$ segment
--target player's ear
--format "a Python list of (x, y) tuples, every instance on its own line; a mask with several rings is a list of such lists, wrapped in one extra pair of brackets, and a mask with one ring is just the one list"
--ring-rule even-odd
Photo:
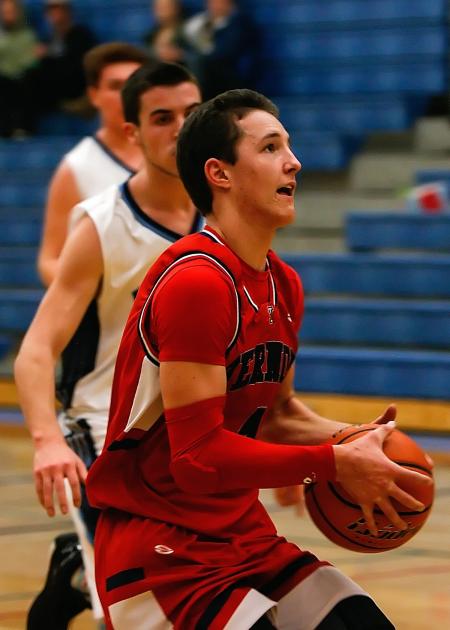
[(139, 130), (138, 126), (133, 123), (129, 122), (123, 123), (123, 128), (126, 136), (131, 143), (136, 145), (141, 146), (141, 142)]
[(225, 190), (230, 188), (230, 181), (229, 172), (226, 163), (216, 158), (211, 158), (206, 161), (204, 168), (204, 172), (207, 180), (210, 184)]

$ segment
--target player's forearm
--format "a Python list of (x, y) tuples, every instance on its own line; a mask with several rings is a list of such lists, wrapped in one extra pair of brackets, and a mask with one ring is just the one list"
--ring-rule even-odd
[(32, 349), (23, 346), (16, 359), (14, 367), (15, 380), (21, 406), (27, 426), (29, 430), (35, 446), (39, 446), (43, 443), (49, 441), (62, 441), (63, 437), (57, 421), (55, 410), (55, 399), (54, 376), (55, 362), (51, 355), (43, 350)]
[(318, 445), (328, 441), (335, 432), (345, 427), (347, 423), (340, 422), (323, 417), (313, 411), (302, 402), (293, 393), (288, 395), (273, 408), (269, 412), (258, 437), (263, 440), (275, 443), (288, 444)]

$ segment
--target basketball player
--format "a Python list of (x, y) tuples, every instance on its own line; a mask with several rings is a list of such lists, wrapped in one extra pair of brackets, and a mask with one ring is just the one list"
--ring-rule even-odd
[[(276, 107), (262, 95), (248, 90), (232, 90), (199, 107), (187, 120), (179, 136), (177, 155), (179, 173), (196, 206), (207, 216), (207, 226), (198, 234), (186, 237), (166, 250), (149, 271), (137, 295), (123, 335), (116, 364), (106, 445), (88, 474), (87, 488), (90, 501), (102, 510), (97, 527), (95, 544), (97, 584), (108, 628), (142, 630), (173, 628), (177, 630), (276, 628), (302, 630), (385, 629), (394, 627), (359, 586), (328, 564), (279, 537), (258, 496), (258, 489), (336, 478), (362, 507), (370, 530), (376, 534), (373, 509), (380, 508), (397, 527), (406, 526), (390, 503), (391, 496), (414, 510), (424, 506), (397, 486), (397, 480), (412, 478), (429, 484), (425, 476), (402, 469), (383, 454), (382, 441), (393, 430), (394, 422), (380, 427), (362, 440), (343, 446), (320, 445), (335, 422), (303, 417), (292, 392), (293, 368), (303, 304), (302, 288), (296, 274), (269, 249), (276, 229), (293, 221), (295, 180), (300, 164), (290, 149), (287, 133), (278, 120)], [(258, 435), (289, 438), (289, 424), (307, 446), (276, 444), (255, 439)]]
[(124, 122), (120, 92), (127, 78), (143, 63), (149, 59), (144, 50), (127, 43), (113, 42), (96, 46), (86, 54), (83, 60), (89, 100), (98, 111), (100, 119), (100, 126), (94, 136), (84, 138), (70, 151), (64, 156), (52, 177), (48, 192), (44, 230), (38, 260), (38, 269), (43, 282), (47, 287), (55, 275), (57, 262), (67, 235), (69, 212), (79, 202), (102, 191), (110, 185), (122, 183), (142, 165), (142, 154), (139, 147), (130, 141), (124, 129)]
[[(149, 266), (164, 249), (183, 235), (197, 230), (203, 222), (179, 179), (176, 163), (176, 138), (185, 119), (200, 103), (200, 93), (195, 78), (184, 68), (177, 65), (153, 62), (142, 66), (127, 81), (122, 93), (128, 141), (142, 151), (145, 165), (124, 184), (112, 186), (98, 195), (78, 204), (73, 211), (75, 226), (68, 237), (52, 282), (25, 337), (15, 364), (15, 376), (23, 412), (34, 442), (34, 472), (37, 495), (50, 517), (55, 514), (54, 492), (62, 514), (67, 513), (69, 504), (63, 480), (68, 479), (75, 505), (80, 507), (88, 537), (93, 540), (97, 512), (89, 507), (80, 486), (85, 480), (86, 471), (102, 448), (105, 436), (114, 364), (121, 335), (136, 292)], [(57, 360), (87, 310), (91, 324), (83, 330), (88, 335), (72, 348), (76, 353), (79, 370), (74, 388), (68, 391), (63, 415), (58, 424), (54, 407), (54, 373)], [(61, 614), (61, 620), (35, 620), (34, 628), (60, 628), (69, 621), (67, 610), (56, 611), (53, 603), (45, 611), (47, 615)], [(79, 523), (80, 538), (86, 534)], [(88, 577), (88, 562), (84, 559)]]

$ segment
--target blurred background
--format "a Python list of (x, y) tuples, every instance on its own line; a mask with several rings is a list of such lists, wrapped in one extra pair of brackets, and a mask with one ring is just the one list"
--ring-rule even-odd
[[(264, 92), (280, 107), (281, 119), (291, 135), (293, 148), (303, 165), (297, 191), (297, 216), (295, 224), (279, 233), (274, 248), (300, 273), (306, 294), (305, 317), (300, 336), (296, 388), (303, 400), (325, 416), (360, 423), (380, 415), (387, 403), (398, 402), (400, 427), (412, 433), (443, 467), (450, 463), (450, 218), (449, 0), (271, 0), (152, 2), (144, 0), (78, 0), (53, 2), (1, 0), (0, 52), (1, 133), (0, 144), (0, 442), (11, 459), (4, 460), (0, 480), (5, 488), (31, 483), (30, 456), (12, 378), (12, 363), (19, 343), (43, 292), (35, 267), (49, 177), (62, 156), (79, 138), (96, 130), (97, 120), (85, 97), (83, 79), (72, 79), (69, 90), (59, 81), (59, 91), (48, 98), (39, 93), (39, 78), (50, 72), (48, 58), (62, 56), (57, 24), (49, 18), (50, 4), (69, 6), (71, 22), (79, 27), (78, 63), (84, 51), (96, 43), (118, 40), (141, 44), (154, 56), (187, 64), (199, 75), (206, 97), (232, 87), (250, 87)], [(199, 31), (198, 15), (215, 7), (228, 4), (235, 13), (228, 32), (212, 33), (207, 19)], [(11, 30), (11, 4), (21, 29), (28, 31), (12, 55), (5, 42)], [(24, 76), (30, 76), (31, 94), (25, 104), (14, 89)], [(0, 524), (0, 537), (11, 535), (19, 520), (9, 513)], [(0, 628), (23, 627), (10, 620), (3, 627), (0, 613)], [(79, 67), (72, 57), (70, 70), (76, 78)], [(441, 496), (450, 494), (448, 473)], [(418, 627), (411, 623), (400, 626), (408, 630)], [(37, 575), (29, 590), (39, 586)], [(443, 607), (450, 610), (448, 595)]]

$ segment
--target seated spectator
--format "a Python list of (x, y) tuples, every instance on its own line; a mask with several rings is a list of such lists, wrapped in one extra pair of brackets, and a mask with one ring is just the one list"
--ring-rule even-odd
[(155, 25), (144, 37), (144, 43), (148, 46), (151, 56), (162, 61), (167, 62), (186, 63), (182, 33), (183, 15), (181, 4), (179, 0), (153, 0), (152, 5), (152, 9)]
[(50, 29), (50, 36), (43, 49), (43, 54), (38, 65), (27, 73), (25, 80), (26, 101), (30, 104), (26, 123), (29, 131), (33, 131), (36, 121), (36, 116), (58, 108), (66, 100), (76, 99), (83, 96), (85, 91), (85, 81), (83, 69), (83, 58), (85, 53), (96, 44), (95, 36), (87, 26), (75, 23), (70, 0), (45, 0), (45, 16)]
[(16, 132), (21, 124), (19, 113), (22, 98), (21, 81), (24, 72), (37, 61), (37, 38), (34, 32), (26, 23), (23, 8), (19, 0), (0, 0), (0, 135), (8, 137)]
[(191, 65), (192, 69), (200, 80), (205, 100), (229, 89), (253, 86), (254, 73), (257, 48), (257, 40), (256, 29), (247, 16), (242, 13), (236, 0), (206, 0), (206, 10), (194, 16), (187, 20), (183, 29), (183, 33), (187, 43), (193, 50)]

